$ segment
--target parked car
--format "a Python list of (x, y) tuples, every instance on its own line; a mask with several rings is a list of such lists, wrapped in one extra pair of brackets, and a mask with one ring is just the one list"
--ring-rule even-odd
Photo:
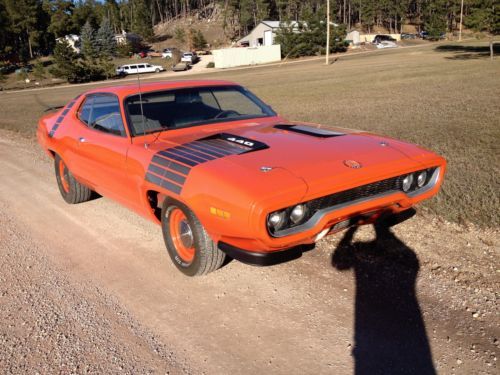
[(443, 158), (418, 146), (366, 132), (287, 121), (245, 88), (228, 81), (197, 80), (148, 83), (97, 88), (80, 95), (55, 114), (46, 115), (40, 119), (37, 132), (38, 142), (47, 155), (54, 159), (56, 181), (63, 199), (70, 205), (91, 200), (93, 191), (116, 200), (161, 226), (168, 254), (179, 270), (190, 276), (206, 274), (219, 268), (227, 257), (258, 265), (269, 265), (301, 257), (302, 247), (349, 227), (372, 223), (389, 218), (392, 223), (416, 204), (437, 194), (443, 181), (446, 165)]
[(372, 43), (375, 44), (377, 44), (381, 42), (386, 41), (396, 42), (396, 39), (395, 39), (389, 35), (384, 35), (380, 34), (382, 35), (376, 35), (374, 38)]
[(28, 73), (33, 71), (33, 66), (30, 64), (15, 69), (15, 74)]
[(172, 67), (172, 69), (174, 72), (183, 71), (189, 70), (190, 66), (190, 64), (185, 62), (181, 62), (176, 64)]
[(401, 39), (405, 39), (406, 40), (411, 39), (415, 39), (417, 38), (417, 34), (409, 33), (402, 33), (401, 35)]
[(388, 41), (383, 41), (376, 44), (376, 46), (378, 49), (391, 48), (395, 48), (399, 46), (394, 42)]
[(173, 58), (173, 49), (167, 48), (163, 50), (162, 55), (163, 58)]
[(439, 36), (432, 36), (426, 31), (421, 31), (419, 34), (422, 39), (431, 40), (439, 40), (446, 39), (446, 34), (444, 33), (440, 33)]
[(198, 63), (199, 58), (196, 53), (192, 52), (184, 52), (181, 58), (181, 62), (185, 62), (191, 64), (195, 64), (197, 61)]
[(119, 66), (116, 70), (116, 74), (119, 75), (137, 74), (144, 73), (152, 73), (154, 72), (158, 73), (165, 70), (162, 65), (154, 65), (147, 63), (141, 63), (139, 64), (131, 64)]

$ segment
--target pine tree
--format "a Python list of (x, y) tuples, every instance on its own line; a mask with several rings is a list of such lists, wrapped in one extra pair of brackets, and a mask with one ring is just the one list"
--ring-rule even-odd
[(109, 21), (105, 16), (102, 21), (99, 29), (96, 35), (96, 44), (98, 48), (98, 54), (101, 56), (112, 56), (116, 55), (117, 45), (113, 30)]
[(11, 30), (20, 42), (18, 46), (19, 56), (21, 60), (26, 61), (34, 56), (33, 47), (37, 44), (37, 40), (40, 34), (40, 30), (37, 27), (37, 16), (42, 4), (36, 0), (4, 0), (6, 12), (10, 21)]
[(143, 38), (147, 40), (151, 39), (153, 35), (152, 23), (150, 16), (150, 12), (146, 4), (143, 0), (131, 0), (132, 5), (133, 9), (133, 19), (131, 27), (132, 32), (139, 34)]
[(492, 60), (494, 55), (493, 40), (493, 36), (500, 34), (500, 6), (496, 0), (477, 0), (472, 7), (470, 16), (465, 19), (466, 25), (478, 31), (487, 31), (490, 35), (490, 57)]
[(64, 0), (57, 0), (49, 3), (49, 10), (51, 14), (50, 19), (50, 23), (48, 31), (55, 35), (56, 38), (63, 37), (73, 31), (73, 23), (71, 17), (72, 12), (74, 7), (72, 1)]
[(78, 57), (76, 53), (66, 40), (67, 39), (63, 39), (57, 43), (54, 52), (54, 65), (50, 70), (53, 75), (57, 77), (66, 79), (71, 80), (75, 78), (76, 73), (75, 69), (77, 65)]
[(80, 40), (81, 44), (81, 53), (87, 58), (93, 58), (97, 57), (98, 53), (98, 48), (95, 35), (95, 32), (89, 21), (87, 21), (81, 30)]

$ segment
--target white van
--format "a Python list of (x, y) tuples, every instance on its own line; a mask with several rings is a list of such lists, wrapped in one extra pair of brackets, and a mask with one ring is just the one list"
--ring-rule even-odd
[(132, 64), (119, 66), (116, 70), (117, 75), (139, 74), (140, 73), (154, 73), (154, 72), (158, 73), (165, 70), (162, 66), (158, 65), (154, 65), (147, 63), (142, 63), (140, 64)]

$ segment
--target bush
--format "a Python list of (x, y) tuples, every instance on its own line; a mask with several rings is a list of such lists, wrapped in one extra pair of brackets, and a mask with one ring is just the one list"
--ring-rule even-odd
[(34, 65), (33, 70), (33, 74), (36, 80), (39, 82), (46, 78), (46, 72), (43, 63), (39, 60), (37, 60)]
[(132, 54), (133, 53), (132, 49), (132, 45), (127, 41), (127, 42), (118, 45), (116, 51), (117, 55), (121, 57), (130, 57)]
[(202, 50), (206, 48), (207, 44), (207, 42), (203, 34), (200, 30), (196, 30), (192, 29), (190, 30), (192, 45), (195, 50)]
[(425, 30), (428, 34), (428, 39), (433, 40), (439, 40), (446, 31), (446, 22), (445, 18), (441, 15), (437, 14), (432, 14), (428, 21), (425, 24)]
[(174, 36), (179, 42), (184, 43), (185, 41), (186, 34), (184, 29), (180, 28), (181, 27), (176, 27), (176, 29), (174, 31)]

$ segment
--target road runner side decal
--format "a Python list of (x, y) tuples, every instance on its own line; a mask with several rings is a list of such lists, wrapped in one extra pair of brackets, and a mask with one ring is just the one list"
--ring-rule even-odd
[(69, 111), (73, 106), (77, 100), (80, 96), (79, 94), (78, 96), (73, 99), (63, 110), (61, 114), (57, 119), (55, 123), (49, 133), (49, 137), (53, 137), (56, 131), (61, 123), (62, 122)]
[(267, 148), (269, 147), (261, 142), (225, 133), (221, 133), (178, 146), (157, 152), (152, 159), (145, 177), (147, 181), (155, 184), (179, 195), (191, 168), (209, 161), (232, 155), (236, 155)]

